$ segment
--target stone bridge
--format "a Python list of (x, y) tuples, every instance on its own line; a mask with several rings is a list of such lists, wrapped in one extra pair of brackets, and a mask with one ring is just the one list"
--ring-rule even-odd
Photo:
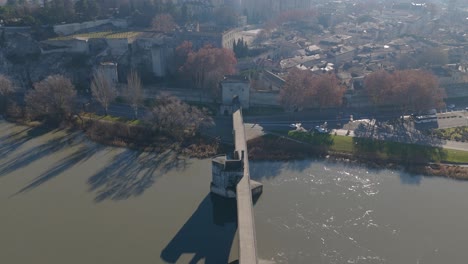
[(239, 107), (233, 113), (233, 129), (235, 144), (235, 149), (233, 155), (224, 155), (216, 157), (212, 160), (212, 180), (210, 188), (211, 192), (224, 197), (237, 199), (237, 212), (239, 240), (239, 264), (254, 264), (258, 263), (254, 217), (253, 212), (253, 197), (260, 195), (263, 188), (262, 184), (250, 179), (249, 164), (245, 132), (242, 113), (242, 109)]

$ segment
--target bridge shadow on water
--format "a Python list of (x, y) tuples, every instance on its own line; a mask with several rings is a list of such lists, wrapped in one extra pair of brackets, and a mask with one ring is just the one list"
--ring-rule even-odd
[(189, 263), (192, 264), (197, 263), (204, 258), (206, 264), (211, 264), (228, 263), (232, 245), (237, 228), (237, 209), (236, 200), (223, 198), (209, 193), (203, 200), (196, 210), (174, 237), (163, 250), (160, 255), (161, 259), (169, 263), (180, 263), (179, 258), (184, 254), (195, 254)]

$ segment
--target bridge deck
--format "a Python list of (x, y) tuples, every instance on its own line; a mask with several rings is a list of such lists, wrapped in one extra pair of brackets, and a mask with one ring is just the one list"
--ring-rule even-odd
[(233, 113), (233, 125), (235, 136), (235, 150), (240, 157), (244, 152), (244, 175), (236, 187), (237, 195), (238, 224), (239, 240), (239, 263), (244, 264), (257, 264), (256, 240), (253, 210), (252, 194), (250, 185), (249, 162), (247, 152), (247, 148), (244, 125), (241, 111), (240, 109)]

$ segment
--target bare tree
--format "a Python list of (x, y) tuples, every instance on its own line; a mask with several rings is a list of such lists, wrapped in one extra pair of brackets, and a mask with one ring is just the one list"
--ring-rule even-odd
[(158, 14), (153, 18), (152, 25), (152, 29), (158, 31), (165, 32), (163, 33), (168, 33), (172, 31), (176, 28), (176, 24), (174, 21), (173, 17), (169, 14)]
[(91, 89), (93, 97), (103, 106), (105, 111), (105, 115), (108, 115), (109, 104), (117, 98), (117, 92), (112, 82), (106, 75), (102, 70), (95, 71), (91, 85)]
[(444, 98), (446, 97), (444, 89), (440, 88), (436, 77), (432, 74), (428, 72), (420, 70), (412, 70), (394, 71), (392, 74), (382, 70), (369, 74), (364, 81), (365, 89), (373, 104), (377, 106), (393, 105), (403, 112), (412, 111), (423, 111), (432, 108), (440, 108), (444, 106)]
[(35, 119), (40, 118), (48, 119), (54, 121), (60, 121), (70, 116), (73, 110), (73, 106), (76, 99), (76, 91), (74, 86), (69, 79), (61, 75), (51, 75), (42, 81), (34, 84), (34, 89), (28, 92), (25, 97), (26, 109), (30, 117)]
[(189, 52), (185, 63), (180, 70), (187, 78), (192, 79), (194, 86), (199, 89), (205, 89), (215, 97), (219, 96), (218, 83), (222, 80), (225, 75), (234, 74), (236, 71), (237, 60), (233, 51), (225, 48), (216, 48), (207, 44), (206, 46), (200, 49), (196, 52)]
[(319, 76), (312, 74), (311, 72), (298, 69), (294, 69), (289, 72), (284, 86), (280, 93), (280, 102), (286, 110), (298, 110), (309, 107), (317, 107), (321, 110), (325, 107), (336, 107), (341, 105), (345, 89), (342, 85), (340, 85), (338, 80), (334, 74), (323, 74)]
[(178, 98), (168, 94), (164, 94), (157, 97), (158, 105), (152, 108), (146, 119), (146, 120), (153, 128), (156, 132), (168, 135), (180, 140), (187, 136), (191, 136), (202, 127), (213, 124), (212, 118), (208, 116), (205, 110), (187, 104), (183, 102)]
[(12, 83), (10, 79), (7, 76), (3, 75), (0, 74), (0, 112), (4, 112), (5, 111), (7, 107), (7, 103), (8, 97), (13, 91), (14, 88)]
[(132, 70), (128, 75), (127, 78), (127, 86), (124, 92), (126, 99), (130, 104), (134, 112), (134, 118), (137, 119), (138, 117), (138, 109), (141, 103), (143, 97), (143, 93), (142, 89), (141, 80), (137, 72), (136, 72)]
[(5, 96), (13, 92), (13, 85), (10, 79), (6, 76), (2, 74), (0, 74), (0, 96)]

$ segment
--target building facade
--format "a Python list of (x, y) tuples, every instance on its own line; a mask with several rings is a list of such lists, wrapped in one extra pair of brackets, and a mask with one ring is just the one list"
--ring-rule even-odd
[(239, 104), (244, 109), (248, 109), (250, 105), (250, 81), (246, 78), (242, 76), (234, 75), (225, 76), (224, 80), (220, 82), (221, 90), (222, 103), (220, 111), (224, 114), (232, 114), (234, 104)]

